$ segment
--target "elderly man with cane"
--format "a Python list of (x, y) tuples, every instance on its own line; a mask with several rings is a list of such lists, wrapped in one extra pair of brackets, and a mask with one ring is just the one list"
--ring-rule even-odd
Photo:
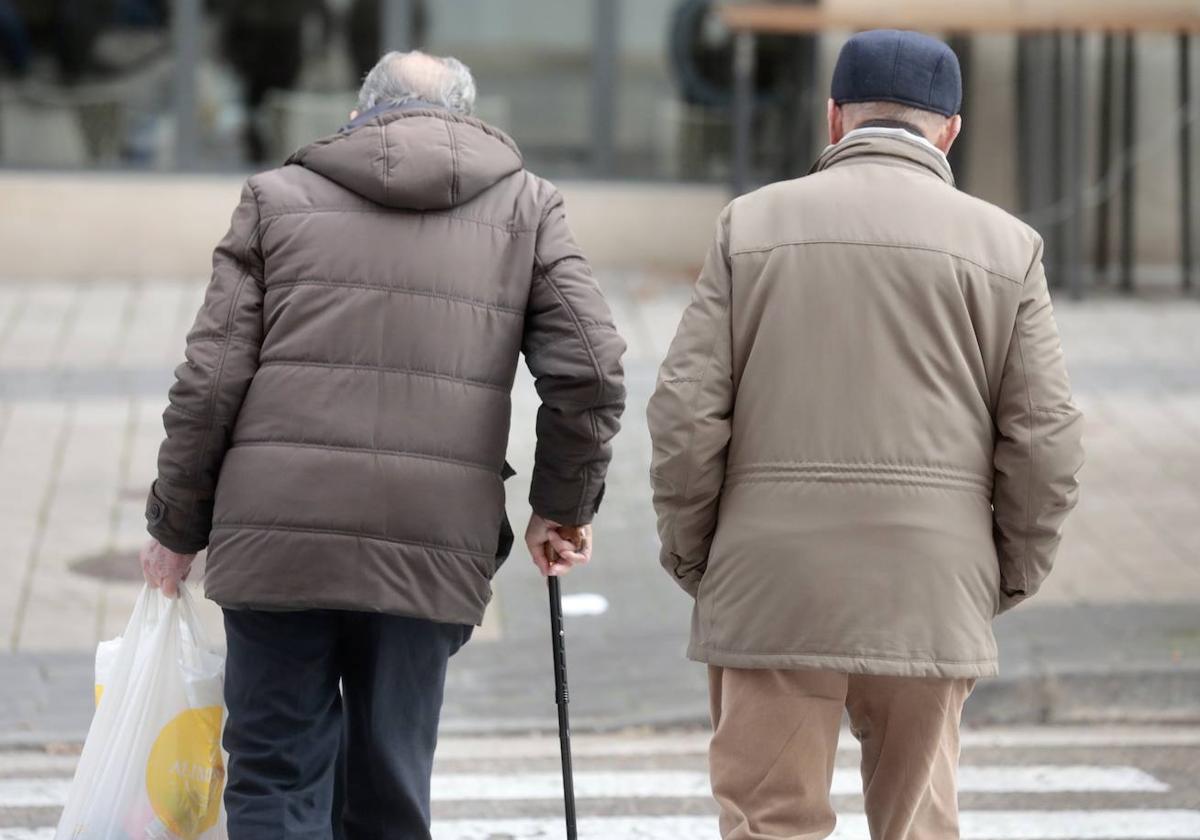
[(282, 167), (249, 178), (228, 234), (215, 251), (213, 277), (169, 398), (158, 475), (146, 506), (152, 542), (142, 554), (147, 581), (172, 593), (187, 574), (193, 555), (207, 546), (206, 593), (223, 607), (229, 648), (226, 674), (229, 832), (232, 838), (429, 838), (431, 770), (447, 662), (483, 617), (492, 578), (514, 541), (504, 513), (511, 389), (522, 352), (541, 396), (526, 543), (543, 574), (559, 575), (586, 559), (624, 398), (621, 340), (588, 264), (573, 240), (557, 189), (525, 169), (518, 148), (505, 133), (470, 116), (476, 86), (462, 63), (416, 53), (390, 53), (367, 76), (348, 125), (299, 151)]
[(959, 837), (956, 786), (960, 714), (976, 679), (998, 672), (992, 618), (1034, 595), (1051, 569), (1065, 518), (1076, 502), (1082, 420), (1071, 394), (1042, 264), (1042, 241), (1036, 232), (1001, 210), (956, 190), (946, 154), (960, 131), (961, 80), (957, 58), (946, 45), (915, 32), (873, 31), (852, 36), (838, 58), (828, 110), (830, 142), (808, 177), (771, 185), (734, 201), (722, 212), (708, 259), (664, 364), (648, 411), (653, 444), (652, 480), (665, 568), (696, 601), (689, 656), (709, 665), (712, 716), (711, 777), (725, 840), (826, 838), (836, 826), (829, 796), (843, 711), (861, 743), (865, 806), (873, 840), (948, 840)]

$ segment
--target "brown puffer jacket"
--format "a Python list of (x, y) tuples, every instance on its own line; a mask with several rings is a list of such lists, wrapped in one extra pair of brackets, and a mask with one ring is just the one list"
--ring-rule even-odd
[(568, 229), (561, 198), (550, 184), (526, 171), (512, 139), (477, 120), (434, 109), (391, 109), (301, 150), (283, 167), (250, 178), (228, 234), (215, 251), (213, 276), (169, 397), (158, 477), (146, 506), (150, 532), (167, 547), (185, 553), (208, 547), (206, 594), (222, 606), (276, 609), (335, 608), (385, 612), (450, 622), (479, 623), (490, 596), (490, 580), (513, 539), (504, 516), (505, 454), (516, 365), (523, 351), (542, 400), (530, 504), (537, 513), (563, 524), (590, 522), (598, 506), (624, 397), (620, 359), (624, 349), (604, 299)]
[(814, 175), (768, 187), (733, 201), (720, 218), (716, 239), (662, 370), (648, 411), (653, 445), (652, 479), (665, 567), (697, 599), (690, 656), (725, 667), (813, 669), (902, 676), (977, 677), (997, 672), (993, 615), (1033, 595), (1051, 569), (1064, 519), (1076, 502), (1082, 425), (1072, 398), (1041, 261), (1042, 243), (1035, 231), (1002, 211), (956, 190), (946, 158), (920, 139), (884, 130), (855, 132), (821, 156)]

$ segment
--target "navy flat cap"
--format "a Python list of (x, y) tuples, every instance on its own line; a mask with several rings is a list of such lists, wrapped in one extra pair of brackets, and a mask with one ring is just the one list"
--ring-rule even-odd
[(890, 101), (949, 116), (959, 113), (962, 102), (962, 81), (959, 61), (952, 49), (941, 41), (917, 32), (893, 30), (872, 30), (856, 34), (847, 41), (840, 52), (833, 75), (831, 95), (836, 104), (873, 101)]

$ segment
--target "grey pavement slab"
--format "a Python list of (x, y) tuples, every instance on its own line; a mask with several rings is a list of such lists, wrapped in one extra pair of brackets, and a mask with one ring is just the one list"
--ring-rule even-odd
[[(7, 538), (0, 568), (0, 731), (79, 731), (90, 715), (90, 652), (96, 642), (120, 632), (137, 591), (136, 575), (114, 573), (143, 540), (142, 502), (153, 473), (165, 395), (204, 284), (103, 281), (88, 284), (40, 283), (0, 284), (0, 527)], [(1068, 527), (1057, 568), (1038, 598), (997, 622), (1004, 678), (979, 684), (970, 714), (993, 721), (1197, 716), (1200, 610), (1200, 304), (1192, 300), (1098, 300), (1057, 304), (1076, 395), (1088, 416), (1082, 500)], [(596, 561), (564, 582), (568, 593), (599, 593), (609, 604), (603, 615), (567, 620), (576, 718), (585, 726), (604, 728), (639, 722), (701, 721), (707, 713), (704, 668), (683, 660), (691, 603), (659, 569), (647, 474), (650, 447), (643, 414), (657, 368), (690, 292), (689, 278), (609, 271), (600, 278), (630, 349), (627, 359), (630, 400), (597, 530)], [(553, 724), (545, 588), (520, 550), (500, 573), (486, 625), (453, 664), (447, 706), (448, 727), (542, 728)], [(518, 530), (525, 520), (536, 394), (524, 373), (516, 384), (509, 458), (519, 472), (509, 483), (509, 514)], [(219, 617), (210, 606), (205, 617), (219, 632)]]

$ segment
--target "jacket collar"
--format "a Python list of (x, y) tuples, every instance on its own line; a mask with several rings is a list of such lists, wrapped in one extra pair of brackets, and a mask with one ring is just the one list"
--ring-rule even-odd
[(932, 144), (901, 129), (874, 127), (860, 129), (850, 132), (839, 143), (826, 147), (812, 168), (813, 173), (838, 165), (881, 159), (889, 159), (920, 168), (954, 186), (954, 176), (946, 157)]
[(383, 103), (361, 113), (356, 117), (338, 129), (338, 133), (348, 133), (378, 117), (393, 111), (420, 110), (449, 110), (420, 99), (399, 104), (391, 103)]

